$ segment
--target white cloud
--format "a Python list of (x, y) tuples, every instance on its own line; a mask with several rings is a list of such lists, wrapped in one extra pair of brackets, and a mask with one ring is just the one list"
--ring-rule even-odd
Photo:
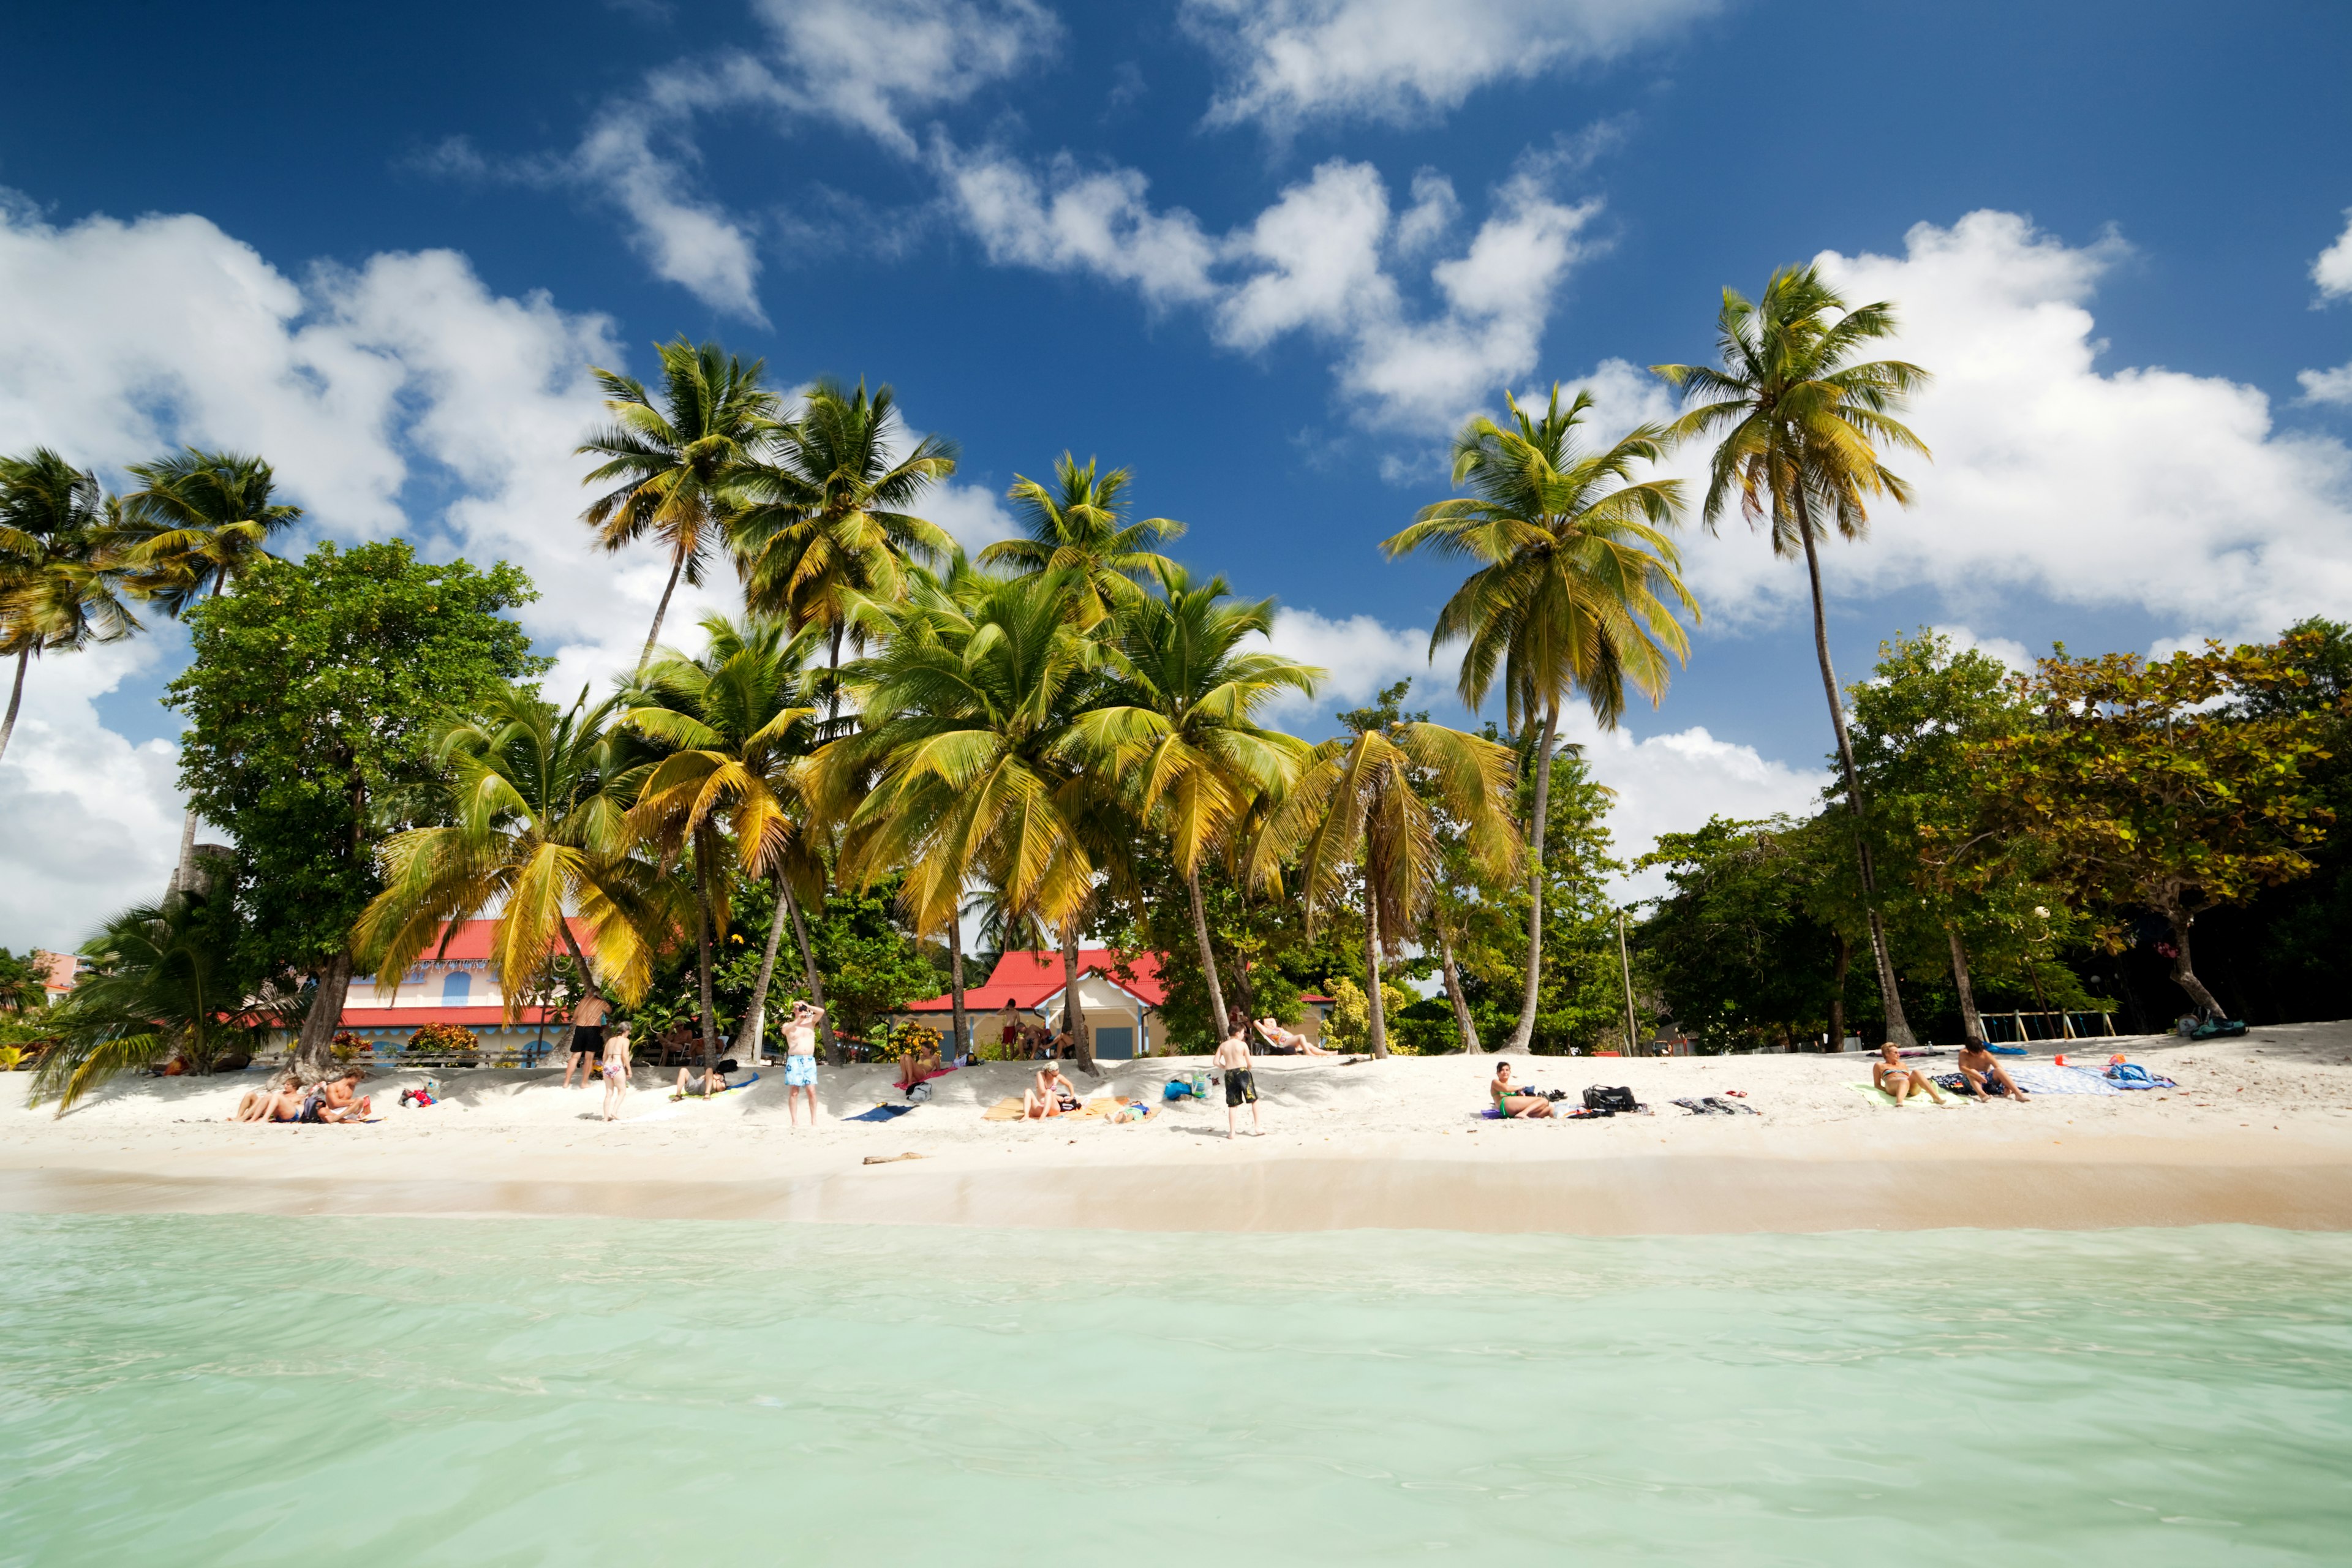
[(2346, 216), (2347, 222), (2344, 233), (2315, 259), (2311, 270), (2313, 279), (2325, 297), (2333, 298), (2352, 295), (2352, 209), (2347, 209)]
[[(1754, 747), (1717, 740), (1704, 726), (1642, 738), (1630, 729), (1601, 731), (1584, 710), (1563, 715), (1564, 738), (1580, 744), (1596, 779), (1614, 792), (1607, 817), (1616, 856), (1628, 863), (1652, 848), (1662, 833), (1696, 831), (1713, 816), (1758, 820), (1780, 814), (1806, 816), (1819, 808), (1827, 769), (1803, 770), (1764, 757)], [(1653, 870), (1622, 879), (1615, 896), (1623, 900), (1655, 896), (1666, 890), (1663, 872)]]
[(676, 118), (650, 100), (611, 103), (599, 114), (562, 169), (568, 177), (594, 190), (621, 209), (628, 220), (630, 242), (657, 277), (678, 285), (712, 308), (764, 325), (766, 321), (756, 293), (760, 267), (755, 240), (748, 224), (694, 195), (685, 162), (691, 147), (677, 154), (656, 151), (656, 141), (667, 132), (677, 141)]
[(2035, 657), (2021, 642), (2009, 638), (1979, 636), (1964, 625), (1937, 625), (1931, 629), (1948, 640), (1955, 653), (1975, 651), (1988, 656), (2018, 673), (2031, 673), (2034, 668)]
[(1185, 0), (1182, 21), (1220, 62), (1224, 78), (1207, 118), (1213, 126), (1255, 122), (1280, 135), (1311, 121), (1370, 120), (1408, 124), (1435, 119), (1490, 82), (1530, 79), (1553, 69), (1612, 60), (1681, 30), (1689, 21), (1716, 12), (1718, 0)]
[(780, 100), (789, 107), (861, 130), (901, 155), (914, 156), (917, 143), (906, 122), (912, 114), (963, 101), (986, 85), (1011, 78), (1033, 62), (1051, 55), (1062, 38), (1062, 25), (1050, 11), (1030, 0), (757, 0), (756, 8), (775, 34), (783, 80)]
[(1394, 628), (1367, 614), (1330, 618), (1313, 610), (1280, 607), (1270, 641), (1275, 652), (1327, 671), (1320, 696), (1314, 700), (1286, 693), (1275, 706), (1292, 721), (1338, 705), (1357, 705), (1369, 701), (1380, 689), (1409, 676), (1415, 683), (1408, 703), (1433, 703), (1451, 697), (1459, 653), (1445, 647), (1438, 650), (1440, 663), (1433, 668), (1429, 657), (1429, 633), (1423, 628)]
[(1147, 177), (1131, 168), (1085, 170), (1065, 153), (1049, 164), (1043, 178), (1012, 157), (992, 151), (964, 155), (941, 140), (933, 154), (950, 204), (982, 242), (990, 259), (1000, 265), (1022, 265), (1054, 273), (1084, 273), (1131, 286), (1152, 306), (1202, 300), (1215, 293), (1208, 275), (1216, 253), (1192, 214), (1181, 207), (1157, 214), (1149, 206)]
[[(1832, 595), (1933, 587), (1963, 616), (2020, 590), (2081, 605), (2124, 605), (2238, 635), (2266, 635), (2300, 617), (2352, 604), (2352, 452), (2333, 437), (2273, 430), (2265, 395), (2242, 384), (2156, 367), (2104, 369), (2089, 301), (2104, 271), (2125, 251), (2118, 240), (2070, 247), (2012, 214), (1979, 211), (1948, 227), (1916, 226), (1902, 257), (1822, 255), (1820, 265), (1850, 300), (1894, 300), (1903, 331), (1887, 353), (1927, 366), (1937, 377), (1906, 417), (1935, 451), (1935, 461), (1897, 454), (1890, 462), (1915, 483), (1917, 503), (1907, 512), (1882, 503), (1865, 542), (1831, 544), (1822, 558)], [(1732, 515), (1720, 542), (1704, 541), (1688, 552), (1688, 578), (1713, 622), (1773, 616), (1805, 595), (1801, 567), (1772, 558), (1765, 542)], [(1692, 447), (1675, 460), (1699, 494), (1705, 453)]]
[(2298, 380), (2304, 390), (2305, 400), (2311, 403), (2352, 405), (2352, 362), (2327, 371), (2305, 371), (2298, 373)]
[(1013, 516), (995, 493), (977, 486), (949, 481), (929, 493), (920, 503), (923, 516), (950, 534), (969, 556), (976, 557), (987, 544), (1017, 536), (1019, 531)]

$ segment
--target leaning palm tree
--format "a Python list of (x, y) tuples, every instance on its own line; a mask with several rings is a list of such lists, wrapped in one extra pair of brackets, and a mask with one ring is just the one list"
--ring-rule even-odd
[(1371, 1052), (1388, 1056), (1381, 979), (1381, 959), (1421, 927), (1440, 857), (1432, 803), (1462, 824), (1466, 848), (1483, 870), (1498, 880), (1515, 875), (1522, 850), (1511, 807), (1517, 756), (1508, 747), (1423, 720), (1400, 718), (1386, 704), (1341, 715), (1352, 733), (1325, 742), (1255, 836), (1248, 863), (1249, 880), (1264, 890), (1280, 889), (1286, 866), (1295, 863), (1310, 938), (1319, 911), (1341, 905), (1352, 883), (1361, 887)]
[(1296, 738), (1258, 725), (1254, 714), (1285, 689), (1312, 699), (1325, 672), (1268, 651), (1242, 649), (1245, 639), (1271, 636), (1275, 611), (1272, 600), (1227, 602), (1229, 591), (1222, 576), (1195, 588), (1184, 569), (1164, 562), (1153, 569), (1160, 593), (1142, 595), (1114, 622), (1123, 676), (1106, 706), (1081, 721), (1092, 732), (1130, 736), (1110, 752), (1112, 774), (1133, 786), (1136, 815), (1167, 833), (1179, 874), (1184, 878), (1215, 1030), (1223, 1038), (1229, 1023), (1201, 893), (1200, 870), (1204, 856), (1231, 847), (1236, 827), (1254, 801), (1284, 790), (1297, 773), (1309, 749)]
[(617, 552), (648, 535), (659, 540), (671, 559), (669, 574), (636, 667), (641, 673), (652, 656), (680, 576), (698, 587), (708, 561), (722, 545), (738, 507), (731, 482), (779, 412), (779, 399), (761, 386), (763, 361), (744, 363), (712, 342), (694, 346), (682, 338), (656, 347), (663, 373), (660, 406), (638, 380), (593, 366), (591, 371), (605, 394), (614, 423), (589, 435), (575, 452), (605, 459), (583, 480), (585, 485), (611, 485), (581, 515), (607, 552)]
[(1017, 475), (1006, 497), (1014, 503), (1024, 536), (986, 545), (978, 558), (982, 566), (1010, 564), (1028, 575), (1057, 571), (1068, 576), (1071, 611), (1081, 626), (1092, 626), (1140, 597), (1139, 578), (1175, 563), (1148, 548), (1153, 542), (1181, 537), (1185, 525), (1164, 517), (1126, 521), (1129, 503), (1124, 498), (1132, 475), (1124, 468), (1098, 475), (1096, 458), (1081, 467), (1066, 450), (1056, 462), (1053, 487)]
[[(274, 468), (257, 456), (190, 449), (128, 469), (142, 486), (124, 499), (112, 533), (138, 592), (175, 619), (184, 619), (201, 601), (233, 592), (237, 582), (257, 564), (271, 558), (268, 540), (301, 519), (302, 509), (276, 500)], [(173, 888), (184, 890), (193, 884), (197, 816), (193, 804), (186, 808)]]
[(1771, 277), (1759, 302), (1726, 289), (1717, 321), (1718, 366), (1653, 365), (1691, 405), (1666, 432), (1670, 440), (1717, 436), (1703, 516), (1711, 531), (1734, 494), (1750, 525), (1769, 525), (1776, 555), (1803, 555), (1811, 591), (1815, 647), (1842, 764), (1888, 1036), (1898, 1047), (1916, 1044), (1903, 1010), (1878, 903), (1864, 820), (1866, 809), (1829, 647), (1817, 546), (1825, 522), (1851, 542), (1867, 533), (1869, 500), (1880, 496), (1908, 505), (1910, 488), (1877, 458), (1881, 445), (1929, 454), (1925, 443), (1893, 416), (1930, 377), (1916, 364), (1889, 360), (1853, 363), (1865, 346), (1896, 332), (1895, 308), (1885, 301), (1851, 309), (1811, 266), (1783, 268)]
[(89, 470), (78, 470), (50, 448), (40, 448), (22, 458), (0, 458), (0, 658), (14, 657), (15, 670), (5, 717), (0, 719), (0, 754), (4, 756), (17, 718), (29, 661), (37, 654), (77, 650), (131, 636), (142, 628), (122, 598), (130, 584), (111, 534), (117, 511)]
[(815, 704), (809, 659), (819, 634), (812, 631), (793, 638), (779, 623), (711, 616), (701, 623), (709, 645), (698, 659), (672, 652), (653, 666), (626, 697), (625, 725), (667, 752), (646, 775), (631, 820), (639, 834), (669, 856), (689, 856), (695, 885), (698, 958), (706, 1067), (718, 1058), (711, 952), (726, 923), (725, 869), (730, 863), (774, 881), (778, 904), (738, 1039), (738, 1049), (749, 1055), (758, 1038), (785, 917), (793, 922), (814, 989), (816, 973), (796, 897), (815, 896), (823, 887), (824, 866), (803, 784), (804, 763), (816, 742)]
[(743, 466), (736, 478), (744, 505), (729, 535), (744, 578), (747, 607), (753, 613), (783, 620), (793, 632), (822, 626), (829, 641), (829, 723), (838, 720), (841, 653), (845, 635), (854, 635), (852, 606), (858, 598), (889, 601), (901, 595), (909, 565), (941, 561), (955, 553), (951, 538), (913, 510), (929, 488), (955, 472), (956, 447), (941, 437), (926, 436), (901, 456), (903, 430), (891, 387), (846, 389), (835, 381), (821, 380), (791, 419), (772, 427), (759, 459)]
[[(479, 716), (452, 716), (435, 735), (435, 752), (448, 769), (444, 825), (410, 830), (389, 838), (378, 853), (386, 885), (362, 913), (352, 934), (355, 954), (373, 966), (379, 992), (389, 994), (408, 967), (465, 921), (496, 908), (490, 948), (509, 1022), (549, 959), (560, 947), (572, 956), (590, 989), (633, 999), (649, 982), (653, 953), (671, 920), (646, 864), (633, 858), (626, 815), (645, 770), (613, 724), (617, 697), (589, 708), (585, 692), (562, 713), (527, 687), (509, 687), (493, 695)], [(589, 927), (596, 962), (591, 963), (565, 914), (574, 909)]]
[(1475, 493), (1431, 505), (1381, 547), (1392, 558), (1425, 546), (1481, 563), (1439, 614), (1430, 650), (1457, 637), (1466, 643), (1458, 691), (1473, 710), (1484, 704), (1500, 668), (1509, 728), (1522, 734), (1540, 719), (1530, 820), (1528, 943), (1520, 1014), (1504, 1049), (1525, 1049), (1533, 1032), (1540, 978), (1544, 843), (1560, 707), (1580, 690), (1603, 729), (1616, 727), (1630, 686), (1656, 703), (1670, 677), (1670, 659), (1687, 659), (1688, 639), (1676, 612), (1698, 613), (1678, 575), (1679, 556), (1663, 531), (1679, 521), (1682, 489), (1677, 479), (1634, 480), (1636, 468), (1661, 458), (1663, 431), (1643, 425), (1604, 449), (1586, 449), (1577, 429), (1593, 399), (1580, 390), (1564, 411), (1557, 383), (1545, 411), (1533, 416), (1507, 394), (1512, 424), (1507, 428), (1481, 415), (1456, 439), (1454, 475)]
[(900, 905), (918, 930), (935, 931), (958, 916), (967, 886), (992, 888), (1009, 929), (1034, 923), (1058, 934), (1064, 952), (1066, 1008), (1086, 1067), (1092, 1068), (1077, 994), (1076, 941), (1100, 878), (1118, 859), (1117, 783), (1108, 765), (1119, 748), (1141, 738), (1143, 721), (1088, 722), (1109, 691), (1102, 641), (1073, 626), (1067, 613), (1068, 579), (1052, 572), (1042, 576), (985, 584), (961, 621), (940, 616), (931, 639), (894, 639), (855, 672), (865, 729), (828, 745), (816, 760), (826, 799), (840, 803), (847, 829), (845, 863), (868, 885), (893, 868), (906, 868)]

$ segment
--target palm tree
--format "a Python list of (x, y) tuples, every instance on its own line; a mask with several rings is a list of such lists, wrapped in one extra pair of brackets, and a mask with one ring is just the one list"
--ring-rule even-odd
[(1811, 597), (1815, 648), (1837, 741), (1889, 1038), (1901, 1047), (1916, 1044), (1902, 1007), (1878, 903), (1864, 820), (1866, 809), (1829, 647), (1817, 547), (1823, 512), (1843, 538), (1859, 541), (1868, 531), (1867, 501), (1881, 495), (1906, 506), (1909, 487), (1877, 459), (1882, 444), (1929, 455), (1927, 446), (1893, 415), (1930, 377), (1915, 364), (1889, 360), (1851, 363), (1866, 345), (1895, 334), (1895, 314), (1888, 301), (1850, 308), (1811, 266), (1784, 268), (1774, 273), (1758, 303), (1727, 288), (1717, 320), (1718, 368), (1674, 364), (1651, 367), (1693, 405), (1666, 432), (1670, 441), (1719, 434), (1702, 515), (1711, 531), (1734, 493), (1751, 525), (1769, 524), (1776, 555), (1803, 554)]
[(1521, 847), (1510, 807), (1517, 761), (1510, 748), (1424, 720), (1400, 717), (1394, 704), (1407, 688), (1402, 685), (1383, 692), (1381, 705), (1341, 714), (1351, 736), (1326, 742), (1257, 834), (1248, 864), (1251, 882), (1268, 890), (1280, 887), (1284, 867), (1296, 859), (1310, 938), (1319, 910), (1340, 903), (1351, 879), (1361, 883), (1372, 1055), (1388, 1055), (1381, 981), (1381, 956), (1418, 928), (1428, 903), (1439, 857), (1432, 803), (1463, 824), (1466, 848), (1482, 868), (1499, 880), (1517, 873)]
[(1177, 539), (1185, 531), (1184, 524), (1160, 517), (1127, 523), (1124, 493), (1131, 479), (1130, 470), (1118, 468), (1098, 476), (1096, 458), (1080, 467), (1066, 450), (1055, 463), (1054, 489), (1018, 475), (1007, 494), (1014, 504), (1024, 537), (991, 543), (978, 556), (981, 565), (1012, 564), (1028, 575), (1057, 571), (1068, 574), (1074, 619), (1089, 626), (1142, 596), (1138, 579), (1175, 563), (1147, 548), (1151, 542)]
[[(698, 660), (671, 651), (648, 670), (628, 696), (627, 726), (667, 752), (646, 777), (631, 818), (638, 832), (667, 854), (690, 853), (695, 890), (705, 1070), (718, 1058), (710, 952), (727, 923), (723, 868), (731, 860), (748, 873), (774, 881), (780, 915), (793, 918), (813, 977), (814, 966), (793, 891), (821, 889), (823, 866), (803, 778), (803, 763), (816, 742), (813, 680), (806, 665), (817, 634), (793, 637), (779, 623), (709, 616), (702, 624), (709, 646)], [(747, 1055), (758, 1037), (783, 921), (774, 918), (737, 1044)]]
[(123, 601), (127, 580), (111, 535), (116, 512), (90, 471), (75, 469), (55, 451), (40, 447), (26, 457), (0, 458), (0, 658), (13, 656), (16, 667), (5, 718), (0, 718), (0, 755), (5, 755), (19, 710), (29, 660), (37, 653), (79, 650), (94, 644), (117, 641), (142, 629)]
[[(124, 499), (115, 533), (139, 594), (159, 605), (168, 616), (181, 620), (204, 599), (227, 594), (254, 565), (271, 557), (267, 546), (270, 536), (301, 519), (301, 508), (276, 500), (273, 467), (257, 456), (189, 448), (175, 455), (129, 468), (142, 487)], [(181, 844), (172, 888), (184, 891), (193, 885), (197, 815), (192, 804), (184, 812)]]
[(1540, 974), (1544, 845), (1559, 709), (1574, 691), (1581, 690), (1601, 726), (1613, 729), (1623, 712), (1628, 684), (1657, 702), (1670, 676), (1669, 657), (1686, 660), (1689, 642), (1675, 610), (1698, 611), (1677, 574), (1679, 557), (1662, 530), (1676, 524), (1682, 502), (1679, 480), (1633, 479), (1636, 466), (1661, 458), (1663, 431), (1643, 425), (1603, 450), (1586, 450), (1576, 430), (1593, 400), (1580, 391), (1564, 411), (1556, 383), (1547, 410), (1535, 416), (1507, 394), (1512, 422), (1507, 429), (1481, 415), (1455, 440), (1454, 480), (1471, 484), (1473, 495), (1433, 504), (1381, 547), (1391, 559), (1424, 545), (1482, 563), (1443, 608), (1430, 649), (1458, 637), (1467, 642), (1459, 680), (1461, 699), (1474, 710), (1482, 706), (1501, 666), (1507, 724), (1521, 734), (1540, 718), (1530, 825), (1528, 946), (1520, 1015), (1505, 1049), (1525, 1049), (1533, 1031)]
[[(496, 906), (491, 948), (509, 1022), (558, 944), (570, 953), (590, 989), (633, 999), (649, 981), (653, 949), (671, 921), (645, 863), (630, 858), (632, 838), (626, 814), (646, 772), (612, 723), (619, 698), (588, 708), (585, 692), (561, 714), (529, 688), (515, 686), (493, 695), (480, 717), (452, 716), (435, 737), (436, 753), (449, 769), (446, 824), (393, 836), (379, 851), (386, 886), (364, 910), (352, 933), (355, 953), (373, 966), (380, 994), (394, 991), (405, 971), (445, 932)], [(590, 963), (565, 916), (573, 909), (590, 926), (597, 963)]]
[(737, 479), (745, 504), (729, 536), (745, 580), (747, 609), (785, 621), (793, 632), (820, 626), (829, 638), (830, 723), (838, 723), (841, 649), (857, 597), (889, 602), (902, 593), (909, 563), (942, 561), (956, 552), (946, 532), (913, 512), (927, 489), (955, 472), (956, 447), (943, 437), (926, 436), (905, 456), (898, 455), (902, 427), (891, 387), (884, 384), (869, 395), (862, 379), (853, 393), (832, 380), (820, 380), (793, 418), (772, 428), (761, 460), (745, 465)]
[(209, 1072), (223, 1056), (255, 1040), (254, 995), (236, 960), (235, 910), (227, 903), (211, 904), (202, 895), (173, 893), (158, 905), (140, 905), (117, 915), (80, 950), (91, 962), (68, 997), (46, 1016), (58, 1041), (43, 1055), (26, 1103), (55, 1096), (60, 1116), (103, 1078), (178, 1056), (193, 1072)]
[(776, 396), (761, 386), (763, 361), (745, 363), (709, 341), (697, 347), (682, 338), (656, 348), (662, 369), (661, 406), (636, 379), (592, 366), (614, 422), (589, 435), (575, 453), (606, 459), (582, 481), (589, 485), (613, 484), (581, 514), (606, 552), (616, 552), (651, 534), (670, 553), (671, 568), (635, 669), (641, 673), (650, 660), (678, 580), (699, 586), (707, 560), (721, 546), (739, 505), (731, 486), (781, 407)]
[(845, 859), (868, 884), (895, 867), (908, 868), (899, 900), (917, 930), (932, 931), (957, 918), (968, 885), (992, 888), (1006, 926), (1016, 930), (1032, 921), (1058, 934), (1064, 951), (1066, 1010), (1087, 1069), (1093, 1069), (1077, 990), (1076, 943), (1097, 881), (1118, 859), (1112, 754), (1142, 735), (1143, 719), (1087, 721), (1109, 693), (1104, 645), (1070, 624), (1067, 576), (1049, 574), (1009, 581), (981, 580), (964, 616), (935, 615), (930, 638), (893, 639), (854, 674), (866, 721), (863, 732), (830, 743), (817, 759), (827, 799), (847, 804)]
[(1228, 1018), (1199, 886), (1203, 855), (1233, 844), (1235, 827), (1254, 800), (1284, 790), (1299, 771), (1308, 749), (1294, 737), (1258, 726), (1253, 713), (1285, 689), (1312, 699), (1325, 672), (1268, 651), (1240, 651), (1245, 638), (1272, 635), (1274, 601), (1232, 601), (1222, 576), (1195, 588), (1182, 568), (1163, 562), (1153, 568), (1160, 593), (1140, 595), (1114, 622), (1124, 675), (1108, 705), (1082, 721), (1089, 731), (1134, 736), (1111, 752), (1109, 768), (1135, 789), (1137, 816), (1161, 824), (1186, 886), (1217, 1037), (1227, 1034)]

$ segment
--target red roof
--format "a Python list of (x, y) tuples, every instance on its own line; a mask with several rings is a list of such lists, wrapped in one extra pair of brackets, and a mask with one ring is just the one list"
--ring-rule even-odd
[[(497, 1005), (471, 1006), (345, 1006), (338, 1026), (344, 1028), (414, 1028), (428, 1024), (458, 1024), (478, 1029), (494, 1029), (503, 1026), (503, 1009)], [(562, 1010), (524, 1006), (519, 1010), (519, 1026), (535, 1026), (542, 1022), (552, 1026), (568, 1026), (568, 1019)]]
[[(419, 964), (450, 961), (486, 961), (491, 957), (491, 938), (497, 922), (492, 919), (481, 919), (461, 921), (444, 952), (436, 942), (427, 946), (415, 962)], [(579, 917), (568, 917), (566, 923), (583, 952), (592, 952), (593, 938), (592, 925)]]
[[(965, 988), (964, 1000), (968, 1012), (995, 1012), (1008, 1004), (1027, 1011), (1058, 994), (1064, 986), (1063, 958), (1059, 952), (1014, 951), (1003, 953), (986, 984)], [(1160, 1007), (1166, 1000), (1166, 989), (1160, 977), (1160, 956), (1149, 952), (1129, 955), (1123, 965), (1119, 955), (1106, 948), (1082, 948), (1077, 954), (1080, 976), (1095, 973), (1129, 992), (1150, 1007)], [(944, 995), (908, 1004), (908, 1012), (951, 1010), (951, 996)]]

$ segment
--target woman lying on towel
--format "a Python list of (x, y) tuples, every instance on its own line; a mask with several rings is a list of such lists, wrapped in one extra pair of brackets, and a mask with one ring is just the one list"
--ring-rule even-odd
[(1034, 1086), (1024, 1094), (1024, 1119), (1043, 1119), (1078, 1112), (1083, 1108), (1073, 1086), (1057, 1067), (1049, 1065), (1037, 1070)]
[(1944, 1100), (1934, 1081), (1924, 1072), (1911, 1068), (1902, 1060), (1895, 1046), (1890, 1041), (1882, 1046), (1881, 1060), (1873, 1064), (1873, 1086), (1892, 1097), (1899, 1108), (1910, 1094), (1923, 1090), (1940, 1104)]
[(940, 1060), (936, 1046), (923, 1045), (910, 1049), (901, 1062), (898, 1084), (902, 1092), (908, 1092), (941, 1070)]
[(1496, 1107), (1507, 1118), (1548, 1118), (1554, 1114), (1551, 1103), (1543, 1096), (1516, 1091), (1511, 1081), (1511, 1066), (1507, 1060), (1496, 1064), (1496, 1076), (1489, 1087)]
[(1275, 1052), (1282, 1054), (1302, 1054), (1309, 1056), (1334, 1056), (1338, 1053), (1323, 1048), (1302, 1035), (1286, 1029), (1271, 1016), (1253, 1021), (1255, 1026)]

